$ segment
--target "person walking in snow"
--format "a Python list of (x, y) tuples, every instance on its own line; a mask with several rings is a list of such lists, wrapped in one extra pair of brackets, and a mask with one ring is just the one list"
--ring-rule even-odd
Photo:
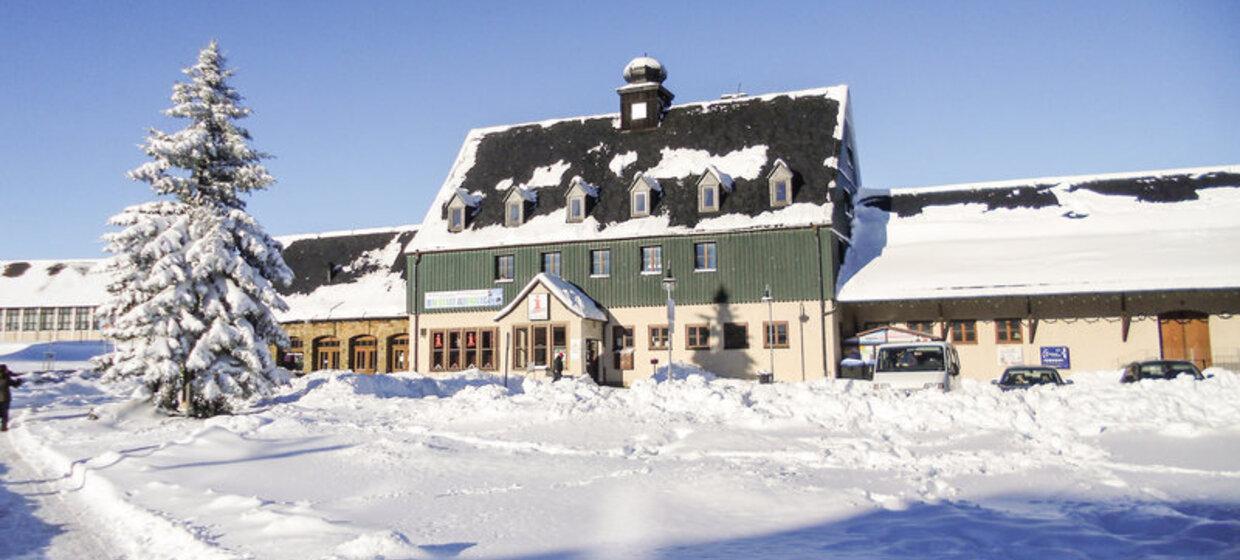
[(11, 387), (17, 387), (22, 384), (22, 380), (13, 375), (5, 364), (0, 364), (0, 431), (8, 431), (9, 413), (11, 398)]
[(561, 379), (564, 366), (564, 356), (563, 352), (558, 352), (555, 357), (552, 364), (552, 368), (553, 382), (558, 381)]

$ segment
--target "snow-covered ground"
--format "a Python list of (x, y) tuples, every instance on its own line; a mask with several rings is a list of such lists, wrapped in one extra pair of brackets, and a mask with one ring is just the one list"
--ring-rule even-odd
[[(1008, 393), (967, 380), (961, 392), (902, 395), (847, 381), (764, 385), (698, 377), (612, 389), (581, 381), (502, 380), (477, 373), (438, 380), (409, 375), (367, 376), (339, 372), (310, 375), (242, 414), (203, 421), (164, 417), (127, 398), (133, 387), (103, 385), (86, 373), (28, 384), (17, 392), (14, 430), (3, 436), (6, 463), (34, 469), (83, 520), (64, 533), (19, 529), (40, 524), (41, 510), (30, 506), (0, 513), (0, 556), (71, 557), (59, 540), (79, 530), (96, 533), (84, 543), (113, 543), (114, 555), (138, 558), (411, 558), (444, 557), (531, 558), (1036, 558), (1237, 557), (1240, 553), (1240, 375), (1213, 369), (1214, 379), (1118, 384), (1118, 371), (1073, 375), (1076, 385)], [(8, 475), (0, 492), (0, 504), (42, 499)]]

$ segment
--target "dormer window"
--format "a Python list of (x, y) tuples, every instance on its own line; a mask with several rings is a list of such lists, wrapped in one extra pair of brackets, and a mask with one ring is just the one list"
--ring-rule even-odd
[(467, 192), (463, 189), (458, 189), (449, 200), (447, 204), (447, 212), (448, 230), (454, 233), (464, 231), (470, 216), (470, 209), (478, 206), (482, 198), (481, 194)]
[(449, 210), (450, 217), (449, 222), (449, 230), (453, 232), (458, 232), (463, 230), (464, 226), (464, 207), (454, 207)]
[(698, 211), (702, 213), (713, 213), (719, 211), (723, 193), (732, 189), (733, 182), (731, 177), (712, 166), (707, 166), (707, 170), (702, 176), (698, 183)]
[(793, 195), (793, 174), (791, 170), (783, 160), (780, 159), (776, 161), (772, 170), (768, 175), (770, 202), (771, 207), (783, 207), (791, 204)]
[(519, 185), (512, 187), (505, 199), (505, 204), (504, 223), (506, 227), (518, 227), (524, 223), (527, 206), (537, 201), (536, 192)]
[(630, 187), (631, 217), (636, 218), (650, 216), (652, 210), (654, 193), (662, 191), (657, 180), (650, 178), (639, 172), (635, 176), (633, 183)]
[(581, 222), (584, 218), (584, 197), (577, 196), (570, 198), (569, 203), (568, 220), (571, 222)]
[(589, 199), (598, 197), (599, 188), (586, 182), (579, 176), (575, 176), (570, 182), (570, 186), (566, 194), (566, 221), (572, 223), (582, 222), (589, 211)]
[(517, 200), (508, 201), (505, 222), (506, 227), (516, 227), (522, 224), (523, 212), (523, 201), (517, 198)]

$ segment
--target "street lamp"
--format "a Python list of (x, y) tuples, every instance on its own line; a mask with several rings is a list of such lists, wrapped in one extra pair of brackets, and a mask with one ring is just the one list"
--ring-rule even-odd
[(668, 370), (667, 379), (672, 381), (672, 348), (674, 339), (675, 305), (672, 295), (677, 283), (670, 267), (667, 268), (665, 276), (662, 280), (662, 284), (667, 294), (666, 304), (667, 308), (667, 321), (668, 325), (667, 336), (667, 341), (668, 359), (667, 366)]
[(774, 378), (774, 369), (773, 365), (774, 357), (774, 345), (775, 326), (773, 320), (773, 298), (770, 285), (766, 284), (761, 300), (767, 303), (768, 307), (768, 320), (766, 332), (766, 341), (769, 351), (768, 373), (771, 382)]

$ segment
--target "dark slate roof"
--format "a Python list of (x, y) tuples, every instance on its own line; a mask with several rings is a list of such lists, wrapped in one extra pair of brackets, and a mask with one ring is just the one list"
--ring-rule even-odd
[(1097, 293), (1231, 289), (1240, 288), (1240, 185), (1240, 165), (1203, 168), (1019, 180), (908, 189), (861, 190), (853, 224), (853, 241), (837, 281), (837, 299), (847, 302)]
[(402, 251), (414, 237), (417, 227), (406, 226), (396, 228), (278, 237), (285, 246), (283, 257), (295, 275), (290, 285), (279, 290), (290, 307), (290, 312), (281, 315), (281, 320), (337, 319), (386, 316), (402, 316), (404, 312), (404, 286), (405, 264)]
[(1199, 190), (1240, 185), (1240, 174), (1226, 170), (1201, 172), (1173, 172), (1169, 174), (1114, 176), (1050, 179), (1033, 179), (918, 189), (899, 189), (867, 195), (861, 203), (903, 217), (916, 216), (930, 207), (963, 204), (984, 204), (988, 210), (1025, 208), (1035, 209), (1062, 205), (1054, 189), (1066, 180), (1070, 183), (1065, 192), (1088, 191), (1104, 195), (1127, 196), (1142, 202), (1166, 203), (1199, 200)]
[[(620, 131), (616, 114), (475, 130), (470, 133), (453, 168), (410, 250), (430, 250), (572, 240), (585, 237), (625, 237), (831, 222), (829, 191), (835, 186), (847, 112), (847, 87), (839, 87), (673, 106), (655, 130)], [(698, 215), (696, 185), (708, 164), (733, 176), (735, 188), (723, 196), (718, 214)], [(795, 173), (792, 208), (783, 219), (772, 216), (766, 177), (777, 159), (783, 159)], [(600, 197), (591, 203), (586, 225), (564, 224), (564, 197), (575, 175), (600, 188)], [(638, 171), (655, 176), (662, 188), (652, 207), (654, 217), (631, 219), (627, 191)], [(503, 228), (503, 201), (511, 185), (530, 185), (537, 190), (537, 201), (527, 207), (525, 224), (515, 228)], [(458, 189), (483, 196), (464, 233), (447, 233), (447, 204)], [(616, 158), (627, 154), (631, 161), (617, 174)]]

